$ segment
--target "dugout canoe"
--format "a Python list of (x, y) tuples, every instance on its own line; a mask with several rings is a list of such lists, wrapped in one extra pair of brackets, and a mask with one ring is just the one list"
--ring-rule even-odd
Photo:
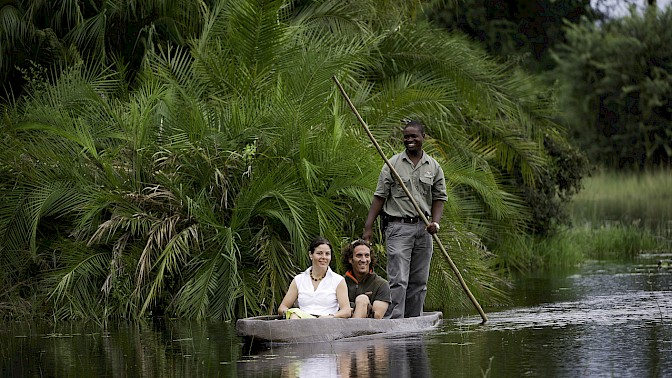
[(367, 318), (359, 319), (322, 318), (308, 319), (280, 319), (276, 316), (262, 316), (240, 319), (236, 323), (236, 330), (238, 335), (244, 338), (246, 343), (305, 343), (326, 342), (362, 336), (389, 333), (414, 333), (428, 330), (437, 327), (440, 323), (443, 317), (441, 312), (428, 312), (418, 317), (399, 319), (373, 319)]

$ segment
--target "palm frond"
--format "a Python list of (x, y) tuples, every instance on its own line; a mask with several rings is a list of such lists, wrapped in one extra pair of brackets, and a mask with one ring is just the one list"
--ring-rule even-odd
[[(262, 302), (258, 304), (268, 314), (274, 313), (282, 299), (294, 275), (301, 270), (295, 258), (296, 253), (289, 250), (283, 240), (268, 227), (263, 227), (254, 237), (251, 242), (252, 247), (250, 256), (259, 264), (254, 267), (249, 269), (249, 274), (260, 278), (258, 281), (259, 288), (258, 292), (264, 294), (254, 296), (254, 300), (247, 299), (246, 303)], [(244, 313), (254, 313), (255, 308), (245, 304), (244, 309)]]
[(240, 256), (239, 247), (235, 235), (231, 229), (225, 229), (215, 235), (207, 244), (213, 246), (216, 252), (205, 258), (194, 261), (194, 272), (189, 280), (179, 290), (172, 306), (178, 314), (191, 318), (203, 319), (209, 317), (231, 319), (234, 315), (235, 301), (240, 295), (240, 289), (242, 284), (237, 265)]
[(244, 65), (253, 76), (264, 75), (275, 60), (273, 53), (284, 44), (284, 34), (278, 21), (278, 12), (284, 1), (280, 0), (244, 0), (231, 3), (228, 12), (228, 23), (227, 28), (228, 40), (240, 63)]
[[(168, 275), (177, 274), (180, 267), (185, 265), (187, 258), (198, 244), (198, 227), (193, 225), (182, 230), (166, 241), (165, 246), (152, 267), (152, 279), (151, 286), (146, 295), (141, 309), (139, 315), (142, 316), (147, 310), (152, 303), (156, 301), (165, 285), (164, 281)], [(139, 272), (137, 278), (136, 293), (139, 293), (144, 286), (144, 275), (147, 269), (141, 264), (150, 264), (151, 260), (149, 257), (151, 253), (148, 249), (152, 240), (155, 240), (159, 247), (164, 244), (162, 240), (164, 232), (157, 232), (157, 236), (150, 238), (140, 260)], [(164, 227), (167, 222), (163, 222)]]
[(70, 30), (64, 39), (70, 42), (77, 46), (84, 51), (91, 51), (91, 56), (95, 57), (98, 61), (105, 62), (107, 51), (105, 43), (105, 32), (108, 26), (107, 22), (108, 16), (105, 12), (101, 12), (83, 20)]
[(34, 40), (36, 31), (33, 25), (29, 23), (24, 14), (19, 8), (11, 4), (4, 4), (0, 9), (0, 28), (3, 32), (0, 38), (0, 73), (5, 74), (8, 70), (8, 65), (12, 60), (7, 58), (9, 53), (13, 49), (24, 43), (29, 43)]
[(110, 257), (108, 253), (102, 252), (86, 255), (78, 255), (74, 252), (68, 256), (73, 260), (70, 265), (54, 275), (58, 277), (58, 282), (49, 296), (58, 304), (62, 301), (68, 301), (72, 304), (78, 303), (91, 305), (99, 301), (93, 295), (92, 288), (99, 289), (100, 287), (99, 283), (105, 276)]

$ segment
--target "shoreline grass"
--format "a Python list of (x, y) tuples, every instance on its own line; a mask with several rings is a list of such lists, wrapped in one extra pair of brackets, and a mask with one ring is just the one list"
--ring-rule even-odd
[(596, 228), (585, 225), (578, 227), (570, 227), (551, 237), (536, 241), (533, 246), (535, 254), (539, 256), (542, 266), (547, 269), (562, 268), (580, 265), (586, 260), (628, 260), (636, 257), (643, 252), (657, 250), (670, 250), (670, 241), (655, 234), (647, 229), (631, 225), (604, 226)]
[(672, 185), (672, 171), (664, 169), (639, 173), (629, 173), (605, 171), (601, 170), (584, 180), (584, 188), (573, 199), (569, 206), (569, 211), (575, 224), (581, 225), (586, 222), (597, 224), (612, 222), (640, 222), (645, 227), (649, 228), (663, 223), (669, 228), (672, 224), (672, 193), (669, 189)]
[(576, 266), (588, 259), (631, 259), (643, 252), (655, 250), (663, 250), (668, 251), (672, 249), (672, 193), (669, 189), (672, 185), (672, 171), (664, 169), (639, 173), (629, 173), (606, 171), (599, 171), (584, 181), (584, 189), (575, 196), (569, 207), (572, 225), (561, 230), (555, 235), (544, 239), (531, 241), (530, 246), (544, 268), (549, 269)]

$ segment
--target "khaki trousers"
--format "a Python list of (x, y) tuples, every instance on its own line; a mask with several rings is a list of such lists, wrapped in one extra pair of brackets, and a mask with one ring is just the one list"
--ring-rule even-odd
[(432, 237), (426, 230), (423, 221), (415, 224), (398, 222), (390, 222), (385, 230), (387, 255), (387, 273), (391, 291), (391, 303), (386, 313), (385, 318), (399, 318), (421, 316), (427, 290), (427, 281), (429, 276), (430, 264), (433, 250)]

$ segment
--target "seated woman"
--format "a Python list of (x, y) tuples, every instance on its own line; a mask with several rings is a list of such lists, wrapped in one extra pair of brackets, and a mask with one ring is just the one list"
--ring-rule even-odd
[[(318, 237), (311, 243), (309, 252), (312, 266), (305, 271), (295, 276), (278, 310), (278, 314), (289, 319), (300, 318), (328, 317), (347, 318), (351, 316), (351, 309), (348, 297), (347, 287), (343, 277), (333, 272), (329, 266), (333, 251), (331, 243), (325, 238)], [(289, 308), (297, 301), (299, 308)]]

